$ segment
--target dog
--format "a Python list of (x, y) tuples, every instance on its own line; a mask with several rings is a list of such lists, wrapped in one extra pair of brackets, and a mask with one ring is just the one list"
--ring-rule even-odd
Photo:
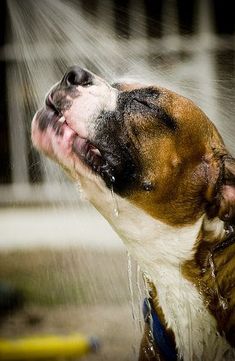
[(138, 263), (148, 279), (150, 294), (144, 305), (145, 331), (140, 348), (139, 360), (226, 361), (235, 360), (235, 262), (233, 258), (235, 253), (235, 160), (227, 150), (217, 129), (200, 108), (190, 100), (162, 87), (125, 83), (111, 84), (87, 70), (75, 65), (69, 69), (60, 82), (54, 85), (47, 95), (43, 108), (37, 111), (32, 122), (32, 140), (35, 147), (57, 162), (74, 181), (79, 183), (84, 195), (108, 221), (123, 241), (132, 256)]

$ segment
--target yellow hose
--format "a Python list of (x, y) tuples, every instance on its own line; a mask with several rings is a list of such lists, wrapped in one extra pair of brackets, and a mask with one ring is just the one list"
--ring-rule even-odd
[(98, 342), (93, 338), (87, 338), (80, 334), (75, 334), (67, 336), (50, 336), (30, 337), (13, 340), (0, 339), (0, 360), (4, 361), (19, 360), (32, 360), (54, 359), (64, 357), (78, 357), (83, 355), (91, 351), (95, 351), (98, 346)]

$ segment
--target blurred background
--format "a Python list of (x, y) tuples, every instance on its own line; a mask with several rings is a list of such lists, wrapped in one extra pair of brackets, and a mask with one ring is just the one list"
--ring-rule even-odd
[(60, 79), (68, 66), (78, 64), (87, 68), (111, 81), (128, 80), (161, 85), (177, 91), (194, 100), (216, 124), (231, 152), (235, 154), (235, 132), (234, 128), (235, 98), (235, 14), (231, 0), (15, 0), (1, 0), (0, 23), (0, 233), (0, 337), (14, 337), (32, 334), (65, 334), (76, 331), (89, 335), (99, 336), (103, 345), (97, 354), (84, 356), (84, 360), (107, 360), (128, 361), (135, 360), (142, 326), (140, 302), (144, 293), (140, 271), (105, 220), (80, 197), (78, 189), (65, 177), (59, 168), (32, 148), (30, 137), (30, 123), (35, 110), (42, 105), (45, 94), (52, 85)]

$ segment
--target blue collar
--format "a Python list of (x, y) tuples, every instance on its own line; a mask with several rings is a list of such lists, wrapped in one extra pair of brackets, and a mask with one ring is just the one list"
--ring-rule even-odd
[(148, 323), (151, 329), (154, 341), (157, 346), (166, 360), (167, 361), (177, 361), (177, 353), (175, 348), (171, 340), (167, 334), (165, 328), (162, 324), (156, 312), (153, 307), (151, 298), (145, 298), (143, 306), (143, 313), (145, 322)]

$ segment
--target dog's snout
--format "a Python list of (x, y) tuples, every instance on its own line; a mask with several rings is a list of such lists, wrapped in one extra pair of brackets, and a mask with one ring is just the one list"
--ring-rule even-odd
[(64, 85), (71, 87), (80, 85), (83, 86), (91, 85), (92, 83), (92, 74), (87, 71), (84, 69), (78, 66), (74, 66), (70, 68), (64, 76), (61, 83)]

